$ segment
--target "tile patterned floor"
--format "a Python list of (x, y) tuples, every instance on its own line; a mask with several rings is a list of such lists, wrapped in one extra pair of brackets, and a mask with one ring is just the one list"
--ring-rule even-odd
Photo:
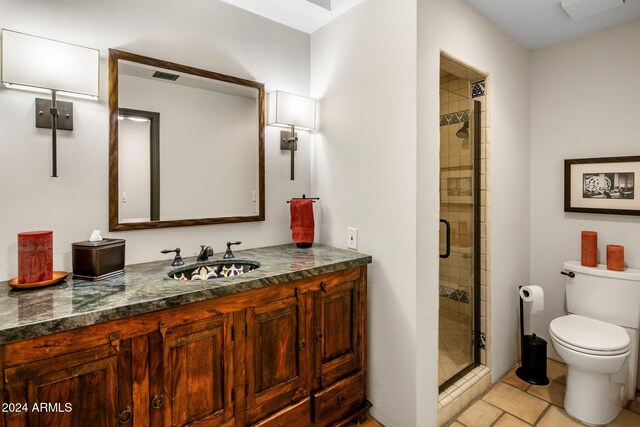
[[(563, 402), (566, 380), (566, 365), (549, 359), (548, 368), (548, 375), (551, 380), (549, 386), (533, 386), (519, 379), (515, 374), (515, 369), (508, 373), (483, 396), (469, 405), (447, 425), (451, 427), (524, 427), (532, 426), (543, 427), (580, 427), (584, 425), (569, 417), (563, 409)], [(629, 409), (623, 409), (620, 415), (608, 426), (615, 427), (640, 427), (640, 393), (638, 393), (635, 400)]]
[(472, 356), (471, 335), (470, 326), (457, 321), (441, 317), (439, 323), (439, 360), (438, 383), (441, 384), (467, 366), (472, 360)]

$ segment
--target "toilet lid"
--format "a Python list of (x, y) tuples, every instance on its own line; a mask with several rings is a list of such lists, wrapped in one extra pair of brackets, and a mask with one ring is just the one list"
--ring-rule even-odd
[(630, 338), (626, 331), (619, 326), (573, 314), (553, 319), (550, 325), (550, 332), (558, 339), (578, 348), (606, 352), (611, 352), (623, 350), (627, 350), (630, 344)]

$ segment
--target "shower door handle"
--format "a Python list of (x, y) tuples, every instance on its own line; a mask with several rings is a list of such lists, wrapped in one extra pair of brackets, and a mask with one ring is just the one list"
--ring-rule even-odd
[(444, 223), (445, 224), (446, 232), (446, 250), (444, 254), (439, 254), (440, 258), (448, 258), (450, 255), (450, 238), (451, 230), (450, 223), (445, 219), (440, 219), (440, 223)]

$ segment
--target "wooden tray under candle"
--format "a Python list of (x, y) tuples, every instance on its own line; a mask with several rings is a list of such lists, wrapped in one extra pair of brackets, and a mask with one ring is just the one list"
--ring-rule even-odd
[(29, 283), (20, 284), (17, 277), (9, 280), (8, 285), (14, 288), (19, 289), (27, 289), (44, 287), (56, 284), (64, 280), (68, 276), (69, 272), (59, 271), (54, 271), (52, 279), (44, 281)]

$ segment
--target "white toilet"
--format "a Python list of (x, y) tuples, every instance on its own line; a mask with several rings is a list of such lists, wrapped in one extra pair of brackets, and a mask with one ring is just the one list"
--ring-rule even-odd
[(549, 328), (552, 343), (555, 350), (568, 366), (567, 382), (564, 406), (567, 413), (585, 423), (596, 425), (607, 424), (616, 418), (625, 402), (634, 398), (636, 381), (640, 323), (640, 270), (628, 269), (622, 272), (607, 270), (605, 264), (594, 267), (584, 267), (577, 261), (564, 262), (564, 268), (567, 275), (565, 286), (568, 315), (554, 319)]

